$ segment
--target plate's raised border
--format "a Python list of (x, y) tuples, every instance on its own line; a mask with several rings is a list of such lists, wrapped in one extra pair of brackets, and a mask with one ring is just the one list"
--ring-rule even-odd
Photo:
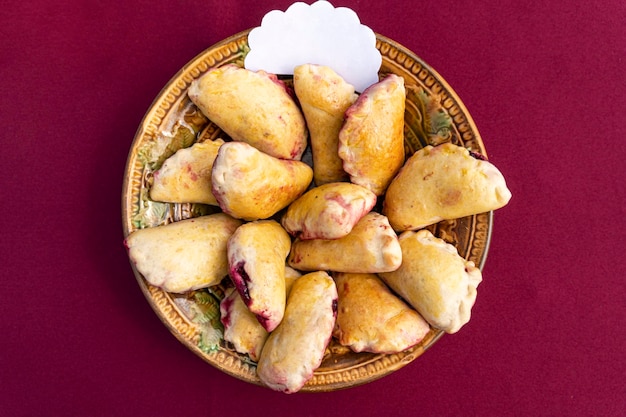
[[(186, 90), (192, 81), (213, 67), (230, 63), (236, 63), (243, 67), (243, 60), (248, 49), (247, 36), (250, 30), (246, 30), (221, 41), (202, 52), (193, 59), (175, 75), (154, 100), (139, 127), (129, 153), (123, 186), (122, 209), (124, 237), (135, 229), (132, 219), (139, 200), (143, 179), (141, 162), (138, 157), (138, 148), (156, 140), (171, 111), (185, 96)], [(442, 106), (452, 119), (457, 135), (453, 136), (458, 144), (485, 155), (486, 151), (476, 127), (467, 110), (452, 89), (441, 76), (405, 47), (377, 33), (376, 45), (383, 57), (382, 71), (401, 73), (406, 79), (416, 81), (432, 93), (440, 96)], [(144, 294), (152, 307), (169, 330), (187, 347), (207, 362), (230, 375), (261, 386), (253, 365), (241, 359), (240, 355), (227, 349), (220, 349), (214, 352), (205, 352), (198, 347), (200, 335), (198, 327), (175, 304), (169, 294), (147, 284), (133, 266), (134, 273)], [(444, 334), (440, 331), (432, 330), (422, 343), (403, 352), (387, 355), (375, 355), (365, 362), (339, 370), (318, 369), (302, 390), (306, 392), (332, 391), (360, 385), (380, 378), (410, 363), (422, 354)], [(490, 239), (492, 212), (468, 217), (463, 228), (471, 228), (471, 244), (464, 248), (462, 255), (474, 261), (481, 269), (485, 261)], [(454, 241), (457, 227), (451, 227), (446, 231)]]

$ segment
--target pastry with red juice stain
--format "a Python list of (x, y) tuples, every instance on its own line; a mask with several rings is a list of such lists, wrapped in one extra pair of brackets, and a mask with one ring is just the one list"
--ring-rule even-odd
[(334, 281), (326, 272), (316, 271), (302, 276), (295, 281), (289, 295), (283, 321), (269, 336), (262, 351), (257, 368), (257, 373), (261, 381), (271, 389), (287, 393), (294, 393), (300, 390), (313, 375), (315, 370), (321, 365), (326, 349), (331, 339), (337, 313), (337, 290)]
[(220, 320), (224, 327), (224, 331), (223, 336), (224, 340), (232, 344), (235, 350), (240, 353), (249, 355), (250, 359), (257, 362), (262, 349), (269, 334), (265, 328), (260, 324), (255, 315), (250, 312), (235, 287), (231, 287), (225, 290), (224, 297), (220, 303)]
[(302, 271), (311, 271), (326, 270), (340, 272), (367, 273), (375, 273), (396, 270), (402, 262), (402, 254), (397, 235), (390, 226), (386, 217), (376, 212), (372, 211), (361, 218), (348, 235), (338, 239), (311, 239), (307, 240), (297, 239), (293, 242), (288, 260), (289, 266)]
[[(269, 334), (259, 322), (254, 314), (252, 314), (237, 291), (233, 286), (225, 290), (225, 295), (220, 304), (220, 320), (224, 327), (224, 340), (232, 344), (235, 350), (240, 353), (248, 355), (255, 363), (259, 359), (261, 352)], [(302, 275), (299, 272), (289, 267), (285, 267), (285, 278), (286, 292), (288, 295), (294, 281)]]
[(259, 220), (241, 225), (233, 234), (228, 241), (227, 247), (229, 270), (230, 277), (247, 307), (265, 329), (270, 332), (276, 328), (283, 318), (286, 300), (285, 271), (285, 261), (290, 250), (291, 240), (288, 234), (279, 223), (273, 220)]
[(291, 204), (282, 218), (281, 223), (289, 233), (302, 239), (335, 239), (343, 237), (350, 233), (356, 223), (375, 206), (377, 198), (375, 194), (363, 187), (354, 184), (343, 182), (336, 182), (322, 185), (308, 191)]

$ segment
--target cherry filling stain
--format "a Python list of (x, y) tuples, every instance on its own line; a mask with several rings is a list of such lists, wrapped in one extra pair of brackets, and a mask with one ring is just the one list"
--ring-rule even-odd
[(260, 314), (257, 314), (255, 315), (258, 321), (262, 326), (264, 328), (267, 330), (269, 324), (268, 324), (270, 320), (269, 317), (264, 316)]
[(333, 202), (344, 209), (338, 212), (333, 212), (331, 216), (333, 220), (340, 224), (344, 223), (349, 219), (355, 217), (355, 209), (343, 196), (338, 193), (334, 193), (331, 195), (326, 197), (327, 202)]
[(290, 153), (291, 158), (296, 158), (301, 152), (301, 147), (297, 146), (293, 148)]
[(227, 312), (221, 317), (221, 322), (225, 327), (229, 327), (231, 322), (231, 312), (234, 301), (232, 298), (228, 297), (223, 300), (221, 306), (222, 311), (223, 311)]
[(196, 181), (198, 180), (198, 175), (193, 169), (191, 165), (192, 164), (187, 164), (185, 168), (191, 180), (195, 182)]
[(231, 276), (233, 282), (244, 302), (248, 307), (251, 302), (251, 298), (249, 293), (248, 284), (250, 282), (250, 278), (245, 269), (245, 261), (239, 261), (230, 271)]
[(300, 252), (293, 252), (289, 255), (291, 256), (291, 261), (295, 263), (299, 263), (303, 260), (302, 255)]
[(334, 202), (346, 210), (350, 210), (350, 205), (348, 201), (346, 201), (345, 197), (339, 193), (334, 193), (331, 195), (329, 195), (325, 198), (329, 201), (333, 201)]
[(480, 160), (487, 161), (487, 157), (479, 153), (471, 151), (469, 151), (470, 156), (471, 156), (476, 159)]

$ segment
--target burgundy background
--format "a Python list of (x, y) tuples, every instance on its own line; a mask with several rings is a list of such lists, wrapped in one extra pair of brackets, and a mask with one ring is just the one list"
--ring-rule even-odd
[(430, 351), (396, 373), (367, 385), (333, 393), (284, 395), (234, 379), (203, 362), (174, 338), (151, 310), (135, 281), (122, 244), (121, 193), (126, 157), (137, 127), (153, 99), (178, 69), (207, 47), (232, 34), (259, 25), (263, 14), (272, 9), (285, 10), (292, 1), (181, 1), (133, 0), (56, 2), (31, 0), (4, 4), (0, 10), (0, 154), (2, 207), (0, 248), (2, 279), (0, 298), (0, 416), (284, 415), (315, 416), (371, 415), (476, 416), (618, 416), (626, 411), (626, 280), (625, 243), (626, 35), (626, 3), (622, 0), (582, 1), (410, 1), (336, 0), (332, 4), (355, 9), (364, 24), (414, 51), (448, 81), (468, 108), (480, 130), (490, 158), (505, 175), (514, 197), (508, 206), (495, 213), (492, 243), (471, 322), (456, 335), (443, 337)]

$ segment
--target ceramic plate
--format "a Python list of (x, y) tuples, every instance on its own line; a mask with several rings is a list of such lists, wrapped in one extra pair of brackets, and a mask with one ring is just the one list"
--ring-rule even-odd
[[(231, 64), (242, 66), (248, 50), (248, 30), (228, 38), (207, 49), (183, 67), (163, 89), (147, 112), (136, 134), (129, 153), (123, 187), (122, 217), (125, 236), (139, 228), (152, 227), (201, 215), (216, 212), (218, 208), (197, 204), (169, 204), (150, 201), (147, 196), (153, 173), (165, 159), (182, 147), (187, 147), (196, 141), (203, 141), (225, 136), (220, 129), (204, 117), (189, 100), (186, 93), (191, 82), (213, 67)], [(407, 91), (405, 122), (405, 147), (408, 155), (427, 145), (451, 142), (486, 155), (486, 151), (471, 117), (458, 97), (444, 79), (412, 52), (384, 36), (376, 35), (376, 46), (383, 58), (379, 76), (394, 73), (404, 78)], [(137, 281), (152, 308), (174, 336), (205, 361), (229, 375), (254, 384), (262, 385), (256, 374), (256, 366), (247, 356), (236, 353), (222, 338), (219, 316), (219, 301), (224, 294), (220, 286), (184, 294), (170, 294), (148, 284), (138, 271), (134, 270)], [(442, 332), (432, 329), (419, 345), (397, 354), (354, 353), (333, 341), (328, 347), (322, 364), (301, 391), (330, 391), (360, 385), (382, 377), (410, 363), (420, 356), (442, 336)], [(492, 212), (439, 223), (429, 228), (435, 235), (454, 245), (462, 256), (482, 268), (487, 254), (492, 221)]]

